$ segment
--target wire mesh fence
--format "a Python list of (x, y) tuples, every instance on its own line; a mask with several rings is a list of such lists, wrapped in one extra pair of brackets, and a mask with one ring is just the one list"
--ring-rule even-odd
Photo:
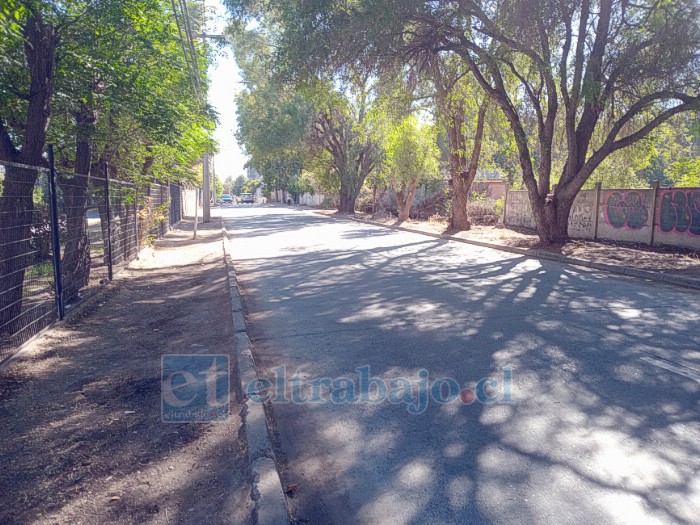
[(138, 256), (139, 250), (154, 239), (163, 235), (183, 218), (184, 195), (188, 193), (176, 185), (153, 183), (140, 187), (131, 182), (109, 179), (107, 167), (102, 174), (86, 175), (0, 162), (0, 361), (10, 357), (18, 347), (62, 315), (65, 307), (75, 303), (88, 290), (109, 280)]
[[(56, 318), (55, 286), (53, 261), (52, 230), (48, 181), (48, 171), (14, 164), (0, 164), (0, 360), (7, 356), (8, 352), (37, 333)], [(58, 226), (65, 234), (65, 223)]]

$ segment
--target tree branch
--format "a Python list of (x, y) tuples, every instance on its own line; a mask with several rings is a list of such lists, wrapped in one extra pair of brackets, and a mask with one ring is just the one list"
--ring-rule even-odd
[(3, 119), (0, 119), (0, 159), (9, 162), (16, 162), (19, 152), (15, 146), (6, 127)]
[[(631, 107), (628, 111), (614, 126), (603, 145), (595, 151), (577, 174), (575, 178), (577, 182), (583, 183), (605, 158), (615, 151), (631, 145), (647, 136), (655, 129), (676, 114), (687, 111), (700, 110), (700, 97), (692, 97), (680, 94), (670, 97), (663, 93), (657, 93), (645, 97)], [(620, 139), (614, 140), (625, 123), (638, 114), (653, 101), (666, 98), (680, 99), (683, 103), (664, 111), (638, 130)]]

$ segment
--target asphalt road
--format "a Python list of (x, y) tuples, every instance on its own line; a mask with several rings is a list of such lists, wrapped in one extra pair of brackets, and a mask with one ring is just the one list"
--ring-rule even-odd
[(237, 206), (223, 210), (246, 308), (259, 374), (269, 380), (259, 395), (271, 404), (283, 481), (294, 489), (289, 502), (295, 520), (312, 523), (641, 523), (698, 522), (700, 514), (700, 302), (699, 293), (496, 251), (284, 208)]

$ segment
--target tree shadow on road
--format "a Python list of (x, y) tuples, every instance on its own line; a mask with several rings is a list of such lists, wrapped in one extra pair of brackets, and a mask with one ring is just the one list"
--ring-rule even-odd
[[(290, 502), (299, 521), (321, 522), (334, 515), (337, 522), (488, 522), (509, 519), (532, 523), (564, 512), (571, 520), (608, 522), (624, 515), (679, 521), (693, 520), (694, 486), (700, 448), (697, 431), (699, 391), (697, 382), (652, 365), (643, 359), (661, 345), (668, 355), (694, 360), (690, 338), (697, 320), (697, 297), (683, 296), (695, 305), (681, 310), (664, 302), (657, 287), (636, 283), (621, 292), (628, 281), (513, 255), (481, 263), (478, 248), (466, 259), (461, 246), (432, 238), (401, 249), (391, 244), (364, 249), (292, 254), (240, 261), (237, 268), (248, 311), (259, 374), (274, 382), (280, 366), (305, 384), (316, 379), (345, 377), (357, 381), (360, 367), (369, 366), (372, 375), (385, 381), (404, 376), (417, 384), (419, 369), (428, 370), (430, 381), (452, 377), (462, 386), (474, 386), (480, 379), (493, 378), (498, 384), (495, 403), (431, 402), (421, 414), (409, 415), (406, 403), (271, 403), (285, 482), (300, 485)], [(504, 369), (512, 370), (510, 402), (506, 402)]]

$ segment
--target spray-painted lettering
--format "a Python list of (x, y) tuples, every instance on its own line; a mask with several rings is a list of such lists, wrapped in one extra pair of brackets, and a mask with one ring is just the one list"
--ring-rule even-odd
[(569, 231), (582, 232), (588, 231), (593, 226), (593, 206), (585, 204), (587, 205), (573, 205), (570, 213), (569, 222)]
[(614, 228), (642, 229), (646, 224), (649, 216), (647, 208), (639, 192), (635, 191), (620, 192), (616, 191), (609, 194), (606, 201), (605, 210), (605, 219), (607, 224)]
[(660, 230), (667, 233), (672, 232), (681, 233), (685, 233), (693, 235), (700, 235), (700, 190), (665, 190), (661, 195), (661, 202), (659, 210), (659, 226)]

